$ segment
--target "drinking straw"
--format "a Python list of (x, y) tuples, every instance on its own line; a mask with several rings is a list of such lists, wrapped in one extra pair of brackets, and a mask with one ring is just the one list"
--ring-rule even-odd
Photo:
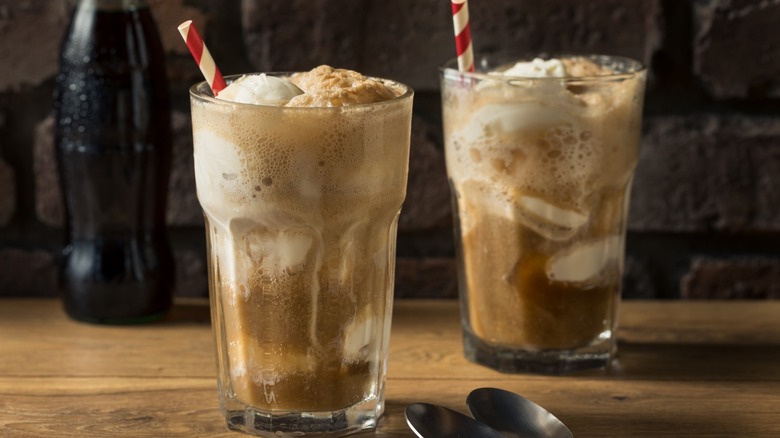
[(208, 49), (205, 45), (202, 38), (191, 20), (187, 20), (178, 26), (178, 29), (207, 82), (211, 88), (215, 97), (226, 87), (225, 81)]
[(467, 71), (472, 73), (474, 70), (473, 53), (467, 0), (451, 0), (453, 17), (453, 21), (458, 63), (458, 67), (461, 72)]

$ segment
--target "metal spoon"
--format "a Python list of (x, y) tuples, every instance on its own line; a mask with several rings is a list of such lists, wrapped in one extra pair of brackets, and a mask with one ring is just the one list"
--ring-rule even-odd
[(467, 398), (467, 404), (474, 418), (511, 438), (573, 438), (572, 433), (561, 421), (545, 409), (533, 402), (521, 396), (511, 392), (494, 388), (480, 388), (471, 392)]
[(422, 438), (504, 438), (504, 436), (495, 430), (463, 414), (444, 407), (426, 403), (415, 403), (406, 407), (405, 416), (408, 424), (417, 437)]

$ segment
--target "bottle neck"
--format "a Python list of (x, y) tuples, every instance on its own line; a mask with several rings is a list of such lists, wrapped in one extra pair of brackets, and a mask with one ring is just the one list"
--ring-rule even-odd
[(79, 0), (78, 4), (78, 8), (82, 10), (94, 10), (94, 9), (106, 11), (128, 11), (143, 8), (147, 8), (149, 4), (148, 0)]

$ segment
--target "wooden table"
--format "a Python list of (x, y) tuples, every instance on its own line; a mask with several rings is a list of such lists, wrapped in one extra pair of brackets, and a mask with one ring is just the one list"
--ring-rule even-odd
[[(559, 377), (501, 374), (470, 363), (462, 357), (457, 304), (452, 301), (402, 301), (395, 304), (387, 393), (387, 410), (374, 436), (413, 436), (403, 420), (403, 408), (411, 402), (426, 401), (465, 411), (464, 399), (471, 389), (490, 385), (518, 392), (550, 409), (569, 426), (576, 437), (780, 437), (780, 302), (625, 302), (621, 311), (619, 357), (612, 370)], [(237, 437), (245, 435), (227, 431), (218, 410), (212, 341), (206, 302), (179, 303), (168, 320), (151, 326), (123, 327), (93, 326), (67, 320), (56, 300), (0, 300), (0, 437), (56, 436), (61, 437), (120, 436), (145, 437)]]

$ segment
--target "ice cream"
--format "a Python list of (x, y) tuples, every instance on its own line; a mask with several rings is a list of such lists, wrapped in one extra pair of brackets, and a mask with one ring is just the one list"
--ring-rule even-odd
[(275, 76), (271, 76), (264, 74), (243, 76), (232, 83), (218, 94), (218, 98), (235, 102), (240, 103), (259, 105), (285, 105), (293, 98), (303, 93), (303, 91), (286, 79)]
[(545, 60), (540, 58), (536, 58), (529, 62), (518, 62), (512, 66), (503, 71), (493, 72), (499, 74), (506, 76), (512, 76), (528, 78), (566, 77), (567, 73), (563, 63), (560, 59), (553, 59)]

